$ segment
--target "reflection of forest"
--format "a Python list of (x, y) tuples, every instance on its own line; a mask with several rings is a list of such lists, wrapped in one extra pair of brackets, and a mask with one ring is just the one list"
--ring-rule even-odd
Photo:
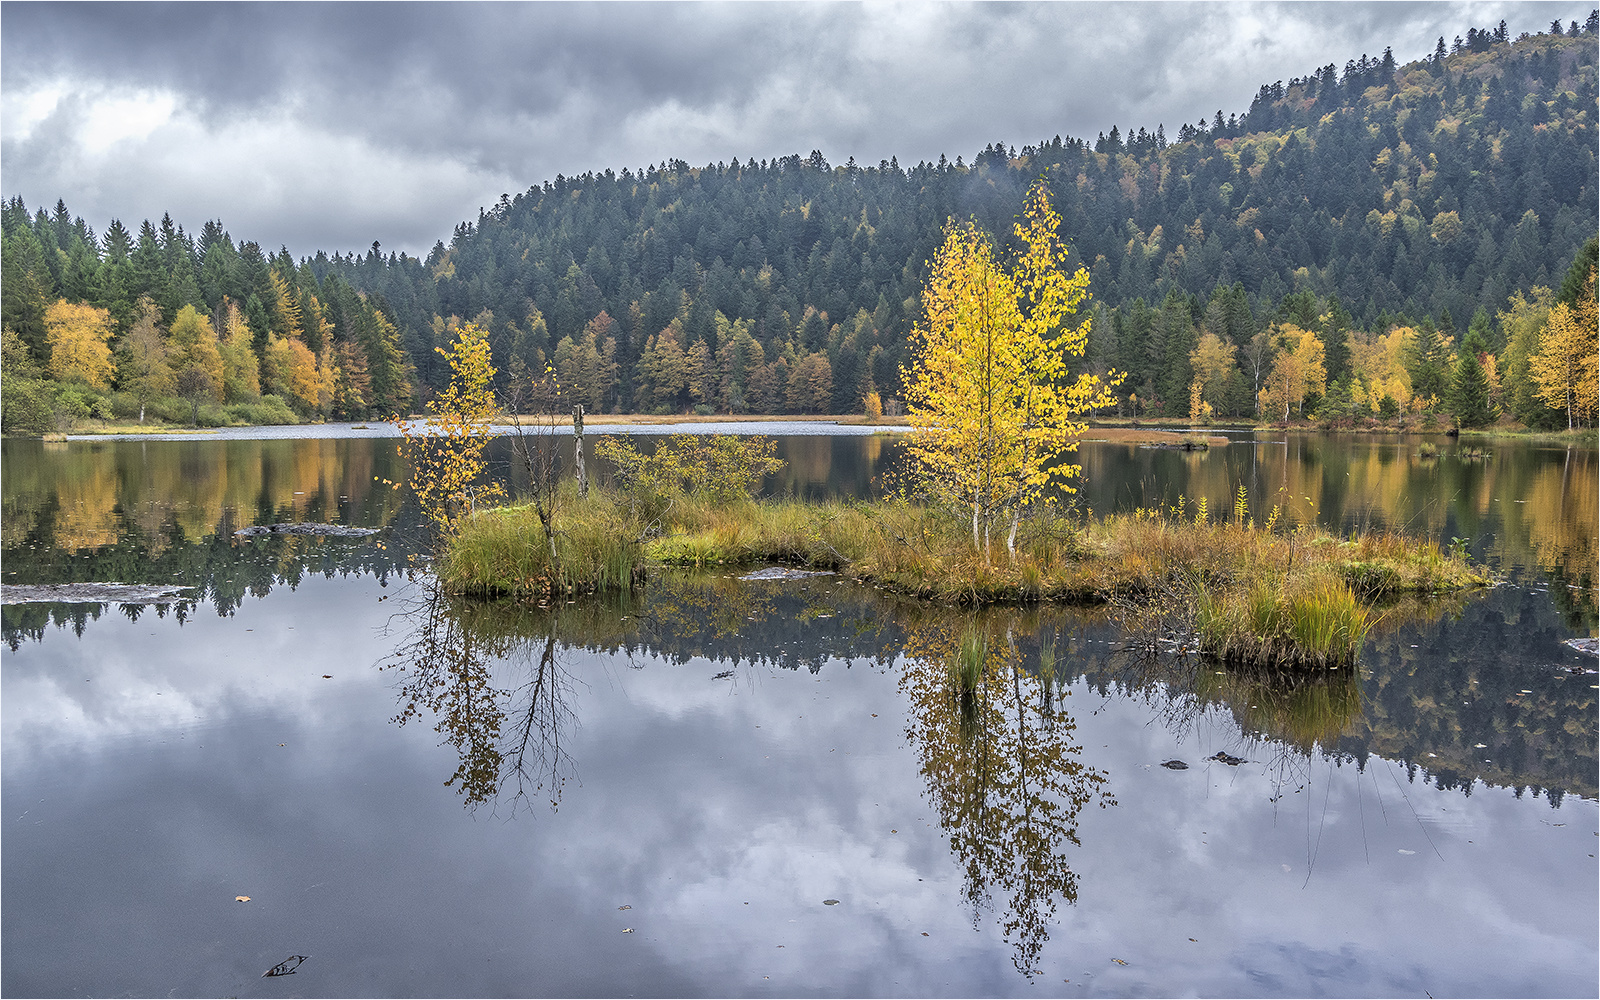
[(1407, 764), (1414, 778), (1419, 767), (1434, 786), (1470, 791), (1474, 780), (1544, 796), (1557, 805), (1566, 793), (1595, 798), (1598, 745), (1594, 675), (1569, 671), (1594, 665), (1561, 646), (1565, 632), (1534, 606), (1548, 598), (1525, 589), (1503, 588), (1494, 593), (1395, 613), (1369, 636), (1360, 661), (1360, 677), (1284, 675), (1227, 669), (1197, 658), (1139, 658), (1089, 649), (1073, 661), (1090, 685), (1105, 694), (1116, 690), (1160, 694), (1162, 723), (1181, 733), (1217, 710), (1238, 727), (1241, 742), (1261, 741), (1302, 754), (1329, 752), (1364, 763), (1370, 754)]
[[(820, 499), (834, 497), (866, 498), (882, 494), (882, 473), (893, 465), (899, 453), (899, 437), (892, 435), (837, 436), (833, 435), (790, 435), (777, 437), (777, 457), (785, 463), (780, 470), (765, 477), (758, 492), (763, 496)], [(632, 441), (645, 454), (651, 453), (663, 436), (643, 434), (631, 436)], [(591, 458), (591, 474), (599, 481), (608, 481), (612, 471), (607, 462)], [(563, 461), (571, 463), (570, 446), (564, 446)]]
[[(1176, 728), (1205, 706), (1224, 709), (1247, 739), (1262, 739), (1305, 753), (1317, 749), (1362, 758), (1371, 753), (1422, 767), (1440, 787), (1467, 787), (1473, 780), (1549, 794), (1594, 796), (1597, 763), (1594, 676), (1567, 673), (1586, 662), (1560, 645), (1566, 633), (1543, 606), (1546, 595), (1510, 587), (1463, 599), (1394, 609), (1367, 641), (1358, 678), (1229, 672), (1198, 658), (1161, 657), (1147, 663), (1116, 652), (1118, 636), (1100, 611), (1068, 608), (990, 609), (985, 612), (1029, 670), (1020, 682), (1033, 702), (1046, 697), (1035, 668), (1041, 636), (1061, 634), (1056, 688), (1083, 681), (1103, 693), (1158, 694), (1170, 704), (1162, 719)], [(504, 604), (474, 604), (480, 622), (510, 615), (531, 639), (554, 633), (559, 644), (627, 655), (639, 649), (675, 663), (699, 656), (738, 670), (755, 664), (819, 672), (830, 658), (888, 664), (955, 628), (958, 614), (824, 576), (799, 584), (746, 584), (727, 574), (660, 574), (626, 605), (596, 599), (534, 612)]]
[[(95, 581), (180, 584), (198, 589), (191, 599), (172, 603), (180, 619), (198, 603), (211, 603), (219, 614), (230, 614), (246, 594), (264, 597), (274, 585), (296, 586), (304, 573), (392, 575), (406, 565), (405, 545), (388, 534), (379, 540), (359, 541), (305, 537), (233, 538), (234, 529), (250, 524), (300, 520), (385, 527), (398, 521), (401, 496), (373, 479), (394, 476), (398, 459), (393, 449), (366, 441), (288, 440), (268, 441), (43, 444), (33, 441), (6, 441), (3, 456), (4, 512), (0, 522), (0, 552), (7, 582), (52, 583)], [(4, 606), (4, 639), (13, 647), (26, 638), (38, 639), (50, 622), (79, 629), (106, 609), (104, 605), (34, 605)], [(135, 618), (141, 609), (131, 605), (124, 612)]]

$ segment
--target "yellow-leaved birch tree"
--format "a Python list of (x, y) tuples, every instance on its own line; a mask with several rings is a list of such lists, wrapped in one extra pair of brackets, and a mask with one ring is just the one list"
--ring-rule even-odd
[(479, 482), (487, 466), (483, 454), (494, 434), (492, 419), (501, 413), (492, 385), (495, 374), (486, 333), (473, 323), (464, 323), (457, 329), (455, 342), (448, 349), (440, 347), (435, 350), (448, 360), (452, 374), (448, 387), (426, 406), (432, 416), (423, 421), (395, 421), (404, 438), (402, 449), (410, 470), (410, 483), (422, 510), (438, 529), (441, 547), (455, 531), (461, 517), (506, 495), (500, 482)]
[(1569, 430), (1595, 419), (1597, 404), (1600, 400), (1600, 355), (1597, 351), (1596, 329), (1595, 278), (1593, 272), (1575, 309), (1566, 303), (1558, 303), (1549, 312), (1547, 326), (1539, 352), (1529, 360), (1529, 372), (1537, 388), (1537, 397), (1552, 409), (1565, 410)]
[(1009, 516), (1008, 551), (1014, 552), (1017, 526), (1023, 507), (1052, 499), (1055, 491), (1074, 492), (1068, 481), (1082, 470), (1060, 460), (1075, 449), (1086, 424), (1076, 419), (1093, 408), (1114, 403), (1110, 390), (1122, 377), (1103, 382), (1093, 375), (1070, 375), (1067, 358), (1084, 353), (1090, 319), (1069, 323), (1088, 297), (1088, 270), (1067, 271), (1068, 250), (1057, 233), (1059, 222), (1042, 179), (1031, 187), (1015, 235), (1026, 249), (1009, 269), (1000, 263), (988, 238), (972, 224), (948, 223), (922, 297), (924, 316), (914, 332), (919, 345), (912, 363), (903, 369), (909, 420), (918, 429), (907, 446), (918, 467), (920, 485), (934, 500), (971, 508), (974, 547), (989, 559), (991, 529), (996, 521)]

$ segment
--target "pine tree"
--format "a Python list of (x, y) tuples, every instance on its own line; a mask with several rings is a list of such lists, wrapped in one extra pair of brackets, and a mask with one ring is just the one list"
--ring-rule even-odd
[(1468, 348), (1462, 351), (1454, 371), (1449, 396), (1450, 409), (1458, 425), (1464, 428), (1477, 428), (1491, 423), (1498, 416), (1490, 401), (1490, 382), (1476, 350)]

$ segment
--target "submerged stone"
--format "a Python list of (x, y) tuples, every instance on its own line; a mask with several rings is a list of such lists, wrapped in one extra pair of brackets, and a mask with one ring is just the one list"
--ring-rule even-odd
[(177, 599), (185, 592), (195, 588), (178, 585), (113, 583), (107, 582), (83, 582), (57, 585), (7, 585), (0, 588), (0, 604), (50, 603), (114, 603), (131, 604), (164, 603)]
[(233, 534), (245, 537), (258, 537), (275, 534), (305, 535), (331, 537), (360, 537), (376, 534), (379, 529), (371, 528), (359, 528), (340, 525), (313, 523), (279, 523), (268, 525), (256, 525), (239, 529)]
[(786, 567), (769, 567), (745, 575), (738, 578), (742, 581), (770, 581), (806, 579), (812, 577), (837, 575), (832, 571), (815, 571), (795, 569)]

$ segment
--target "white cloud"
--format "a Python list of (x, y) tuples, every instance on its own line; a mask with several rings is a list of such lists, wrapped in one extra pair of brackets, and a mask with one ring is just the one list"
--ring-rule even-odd
[[(169, 92), (103, 90), (54, 84), (8, 98), (4, 154), (13, 189), (30, 204), (47, 204), (65, 196), (72, 211), (103, 227), (115, 216), (131, 226), (167, 212), (191, 230), (207, 219), (220, 218), (239, 239), (256, 239), (269, 250), (288, 244), (297, 253), (364, 249), (373, 238), (395, 248), (425, 254), (433, 240), (485, 203), (483, 191), (521, 190), (511, 178), (469, 163), (469, 155), (387, 148), (362, 135), (306, 124), (301, 108), (291, 102), (256, 114), (206, 119)], [(28, 117), (26, 128), (10, 126), (11, 104)]]
[[(821, 151), (834, 163), (969, 157), (993, 140), (1020, 146), (1059, 134), (1090, 138), (1111, 128), (1165, 127), (1246, 110), (1258, 87), (1392, 46), (1402, 61), (1430, 52), (1433, 40), (1507, 19), (1514, 34), (1587, 13), (1567, 4), (1182, 4), (822, 5), (571, 4), (563, 5), (186, 5), (180, 10), (152, 6), (13, 5), (7, 8), (1, 141), (9, 193), (48, 205), (59, 197), (96, 226), (170, 213), (189, 228), (219, 216), (236, 236), (303, 253), (383, 244), (420, 254), (478, 208), (553, 177), (683, 159), (693, 163)], [(250, 39), (245, 48), (218, 47), (219, 33)], [(151, 57), (157, 51), (194, 53), (184, 60)]]
[(90, 100), (77, 140), (83, 149), (91, 155), (104, 154), (113, 146), (125, 140), (143, 140), (172, 118), (177, 104), (176, 97), (170, 93), (156, 92), (139, 92), (126, 95), (110, 95)]
[(62, 87), (55, 85), (47, 85), (27, 89), (21, 92), (9, 90), (0, 95), (0, 121), (7, 138), (27, 139), (37, 125), (48, 117), (59, 104), (64, 92)]

